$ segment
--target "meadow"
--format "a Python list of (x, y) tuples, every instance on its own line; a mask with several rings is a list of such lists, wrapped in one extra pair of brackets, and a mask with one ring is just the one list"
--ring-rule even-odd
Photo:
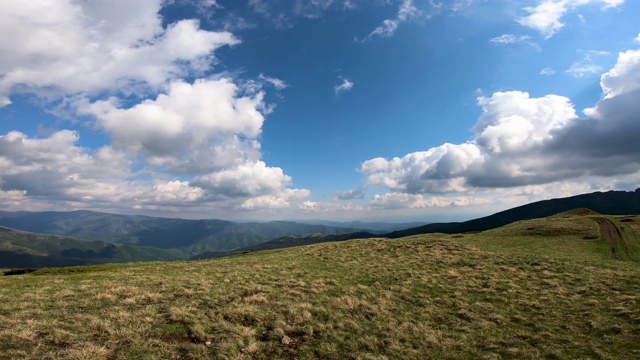
[[(398, 239), (365, 239), (259, 252), (212, 260), (106, 265), (43, 269), (24, 275), (0, 277), (0, 359), (307, 359), (640, 359), (640, 268), (637, 260), (640, 253), (640, 217), (566, 213), (543, 219), (527, 220), (480, 233), (419, 235)], [(611, 242), (596, 220), (605, 218), (616, 226), (623, 241)]]

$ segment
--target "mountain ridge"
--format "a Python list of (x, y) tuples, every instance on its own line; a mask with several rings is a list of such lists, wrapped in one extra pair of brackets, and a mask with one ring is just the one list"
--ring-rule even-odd
[(640, 214), (640, 188), (632, 192), (611, 190), (606, 192), (596, 192), (566, 197), (538, 201), (502, 211), (491, 215), (462, 222), (440, 223), (435, 223), (385, 234), (386, 237), (395, 238), (419, 234), (440, 232), (448, 234), (487, 230), (508, 224), (516, 221), (544, 217), (579, 208), (586, 208), (601, 214), (616, 215), (623, 215)]
[[(598, 192), (583, 194), (562, 198), (543, 200), (508, 209), (491, 215), (462, 222), (433, 223), (413, 228), (381, 234), (367, 234), (360, 232), (350, 234), (328, 235), (317, 238), (318, 242), (333, 242), (357, 239), (380, 237), (395, 239), (415, 235), (434, 233), (452, 234), (470, 232), (478, 232), (497, 228), (518, 221), (545, 217), (577, 209), (581, 209), (602, 214), (615, 215), (627, 215), (640, 214), (640, 188), (633, 192), (617, 191)], [(208, 253), (200, 254), (192, 258), (198, 259), (213, 258), (261, 250), (291, 247), (293, 244), (306, 245), (311, 244), (310, 239), (302, 237), (294, 238), (287, 237), (280, 239), (275, 239), (265, 243), (233, 250), (228, 252)]]
[[(583, 209), (609, 215), (627, 215), (640, 214), (640, 189), (633, 192), (619, 191), (597, 192), (535, 202), (509, 209), (487, 216), (462, 222), (434, 223), (407, 229), (381, 234), (356, 229), (340, 228), (283, 221), (276, 221), (265, 223), (237, 223), (221, 220), (190, 220), (152, 217), (140, 215), (117, 215), (89, 211), (32, 213), (0, 211), (0, 226), (17, 227), (10, 224), (23, 226), (28, 225), (32, 228), (48, 230), (55, 235), (83, 235), (85, 239), (75, 241), (86, 241), (90, 235), (99, 233), (102, 239), (114, 234), (121, 237), (119, 241), (106, 241), (98, 239), (104, 243), (149, 247), (159, 250), (179, 250), (186, 258), (199, 259), (218, 257), (270, 249), (275, 249), (319, 243), (379, 237), (398, 238), (413, 235), (433, 233), (444, 233), (448, 234), (485, 231), (518, 221), (549, 216), (575, 209)], [(81, 256), (86, 253), (70, 251), (67, 255)], [(0, 227), (0, 234), (9, 230)], [(89, 221), (81, 226), (77, 224), (81, 221)], [(0, 267), (7, 266), (0, 261)]]
[(32, 233), (0, 226), (0, 268), (23, 268), (28, 267), (32, 268), (89, 265), (138, 261), (161, 261), (182, 260), (187, 257), (175, 251), (146, 247), (124, 244), (116, 244), (100, 241), (91, 241), (74, 239), (57, 235)]
[(266, 223), (238, 223), (215, 219), (190, 220), (186, 219), (152, 217), (140, 215), (122, 215), (80, 210), (71, 212), (12, 212), (0, 211), (0, 226), (36, 233), (58, 235), (84, 240), (102, 241), (112, 243), (154, 247), (164, 249), (178, 249), (189, 256), (208, 251), (228, 251), (233, 249), (251, 245), (285, 236), (296, 236), (317, 233), (327, 234), (360, 231), (361, 229), (306, 224), (287, 221), (274, 221)]

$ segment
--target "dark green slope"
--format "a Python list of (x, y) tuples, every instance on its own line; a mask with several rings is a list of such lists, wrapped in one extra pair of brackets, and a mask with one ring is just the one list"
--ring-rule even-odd
[(178, 260), (186, 257), (177, 251), (170, 251), (154, 248), (116, 244), (99, 241), (86, 241), (54, 235), (39, 234), (20, 231), (0, 227), (0, 268), (30, 267), (34, 268), (45, 267), (88, 265), (110, 263), (165, 260)]
[(215, 258), (252, 252), (266, 250), (286, 248), (328, 242), (334, 242), (358, 239), (372, 238), (376, 236), (368, 232), (357, 232), (353, 233), (333, 234), (313, 234), (293, 237), (291, 236), (283, 237), (253, 245), (225, 252), (205, 252), (189, 258), (192, 260), (199, 260)]
[(586, 208), (602, 214), (615, 215), (623, 215), (640, 214), (640, 191), (636, 190), (635, 192), (615, 191), (589, 193), (570, 197), (539, 201), (507, 210), (488, 216), (463, 222), (441, 223), (435, 223), (405, 230), (388, 233), (384, 236), (391, 238), (398, 238), (413, 235), (428, 233), (458, 233), (489, 230), (518, 221), (545, 217), (578, 208)]

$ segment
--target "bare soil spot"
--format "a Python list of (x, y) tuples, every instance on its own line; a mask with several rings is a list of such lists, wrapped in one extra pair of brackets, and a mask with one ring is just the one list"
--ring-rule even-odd
[[(622, 260), (625, 258), (629, 259), (633, 259), (626, 242), (622, 236), (619, 229), (617, 227), (611, 220), (604, 218), (593, 218), (598, 223), (602, 235), (607, 241), (609, 245), (611, 253), (613, 259)], [(620, 249), (625, 253), (621, 254), (616, 252), (616, 248)]]

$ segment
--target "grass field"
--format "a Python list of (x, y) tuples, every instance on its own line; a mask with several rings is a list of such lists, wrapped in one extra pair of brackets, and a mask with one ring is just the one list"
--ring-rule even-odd
[(27, 275), (0, 277), (0, 359), (199, 359), (203, 358), (242, 359), (303, 358), (346, 359), (640, 359), (640, 266), (634, 259), (640, 248), (640, 220), (636, 217), (605, 217), (617, 226), (630, 255), (614, 259), (608, 238), (604, 238), (594, 216), (559, 215), (551, 218), (526, 221), (483, 233), (451, 235), (424, 235), (394, 240), (376, 239), (320, 244), (205, 261), (114, 265), (41, 270)]

